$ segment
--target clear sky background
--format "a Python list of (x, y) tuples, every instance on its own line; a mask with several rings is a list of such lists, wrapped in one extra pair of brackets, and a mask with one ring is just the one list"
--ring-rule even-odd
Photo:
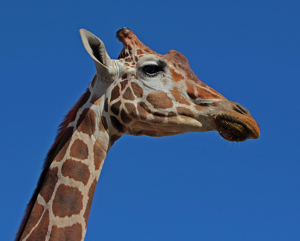
[(123, 46), (114, 35), (120, 27), (128, 27), (147, 45), (158, 53), (165, 54), (172, 48), (187, 56), (193, 70), (200, 79), (230, 100), (238, 102), (248, 109), (261, 127), (261, 138), (240, 143), (230, 143), (222, 139), (217, 132), (195, 133), (159, 138), (123, 136), (111, 149), (105, 162), (95, 194), (87, 230), (86, 240), (155, 240), (254, 241), (300, 240), (300, 186), (299, 129), (300, 109), (299, 105), (300, 75), (300, 1), (281, 0), (237, 1), (156, 0), (148, 1), (2, 1), (0, 5), (0, 82), (1, 123), (0, 198), (0, 240), (13, 240), (24, 213), (27, 204), (35, 188), (46, 155), (55, 137), (57, 128), (64, 116), (88, 86), (95, 72), (94, 64), (82, 46), (78, 30), (85, 28), (97, 35), (105, 44), (111, 58), (117, 58)]

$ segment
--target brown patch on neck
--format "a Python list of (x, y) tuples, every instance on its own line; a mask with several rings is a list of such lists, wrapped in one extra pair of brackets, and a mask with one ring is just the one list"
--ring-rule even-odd
[(83, 160), (87, 159), (88, 157), (88, 147), (82, 140), (78, 139), (76, 139), (72, 145), (70, 151), (70, 156), (76, 158)]
[(50, 220), (49, 217), (49, 211), (47, 210), (43, 215), (42, 219), (41, 220), (38, 225), (30, 235), (27, 240), (45, 240), (47, 233)]
[[(37, 203), (34, 207), (32, 211), (32, 214), (30, 218), (26, 224), (28, 228), (27, 229), (24, 233), (20, 234), (23, 236), (21, 237), (26, 237), (34, 227), (35, 227), (42, 216), (44, 211), (44, 207), (41, 205)], [(19, 238), (21, 238), (20, 236)], [(17, 240), (19, 240), (18, 238)]]
[[(95, 179), (92, 184), (89, 190), (88, 197), (88, 201), (84, 215), (86, 226), (87, 226), (90, 210), (91, 207), (94, 194), (97, 182), (97, 180)], [(71, 238), (70, 240), (72, 240)]]
[(82, 240), (82, 236), (83, 232), (82, 227), (79, 223), (74, 224), (74, 225), (62, 228), (60, 228), (55, 225), (53, 226), (50, 237), (49, 241), (67, 240), (78, 241)]
[(52, 162), (57, 155), (57, 154), (61, 152), (64, 147), (66, 147), (73, 133), (73, 128), (67, 128), (70, 122), (76, 118), (77, 111), (87, 102), (91, 94), (88, 89), (81, 97), (79, 100), (68, 113), (65, 117), (63, 122), (60, 124), (57, 136), (56, 137), (54, 143), (50, 149), (45, 160), (43, 170), (40, 176), (37, 186), (31, 199), (27, 206), (24, 217), (22, 221), (18, 232), (16, 236), (16, 241), (20, 240), (29, 220), (30, 215), (33, 210), (38, 194), (40, 193), (46, 177), (50, 166)]
[(96, 115), (94, 111), (92, 109), (86, 108), (81, 114), (78, 120), (77, 125), (77, 131), (85, 133), (89, 135), (90, 136), (95, 132), (96, 126)]
[(82, 194), (77, 188), (73, 187), (66, 186), (65, 184), (61, 184), (57, 189), (54, 200), (52, 205), (53, 213), (55, 216), (62, 217), (66, 217), (66, 216), (70, 217), (74, 214), (79, 214), (83, 207), (83, 196)]
[[(82, 95), (80, 99), (71, 110), (67, 115), (65, 118), (64, 122), (62, 123), (60, 127), (61, 129), (61, 126), (67, 124), (67, 126), (70, 122), (75, 120), (77, 111), (87, 102), (91, 94), (91, 93), (88, 89), (85, 94)], [(68, 123), (65, 123), (66, 122)]]
[(48, 203), (52, 196), (54, 191), (54, 189), (57, 183), (58, 179), (58, 168), (53, 168), (52, 170), (51, 168), (47, 174), (47, 176), (46, 181), (41, 190), (40, 194), (44, 199), (46, 203)]
[(85, 185), (87, 184), (90, 176), (90, 172), (88, 166), (85, 164), (81, 162), (73, 160), (74, 159), (68, 159), (63, 163), (62, 170), (61, 169), (63, 176), (65, 176), (73, 179), (77, 181), (81, 182)]

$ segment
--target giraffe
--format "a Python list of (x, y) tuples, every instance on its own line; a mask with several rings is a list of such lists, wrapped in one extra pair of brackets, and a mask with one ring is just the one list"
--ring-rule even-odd
[(81, 39), (86, 50), (95, 63), (96, 73), (89, 87), (72, 109), (68, 113), (60, 126), (59, 131), (54, 143), (48, 152), (41, 175), (34, 193), (27, 207), (24, 218), (21, 224), (16, 240), (44, 240), (48, 241), (57, 240), (84, 240), (89, 215), (95, 188), (99, 178), (105, 158), (110, 148), (122, 135), (127, 134), (138, 136), (143, 135), (158, 137), (179, 134), (189, 132), (201, 132), (215, 130), (225, 139), (231, 141), (243, 141), (249, 138), (255, 139), (259, 137), (260, 131), (255, 121), (247, 110), (239, 104), (228, 100), (223, 96), (199, 80), (191, 69), (185, 56), (173, 50), (164, 55), (158, 54), (142, 43), (129, 28), (121, 28), (117, 33), (117, 37), (123, 44), (123, 48), (118, 58), (114, 60), (109, 57), (102, 41), (96, 36), (84, 29), (80, 30)]

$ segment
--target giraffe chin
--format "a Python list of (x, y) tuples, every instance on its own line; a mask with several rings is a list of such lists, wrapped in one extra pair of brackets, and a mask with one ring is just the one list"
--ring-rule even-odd
[(239, 142), (244, 141), (249, 138), (253, 139), (257, 139), (259, 137), (259, 133), (256, 130), (255, 126), (250, 126), (228, 115), (225, 115), (221, 114), (223, 115), (218, 115), (214, 117), (216, 128), (220, 135), (225, 139), (229, 141), (234, 141)]

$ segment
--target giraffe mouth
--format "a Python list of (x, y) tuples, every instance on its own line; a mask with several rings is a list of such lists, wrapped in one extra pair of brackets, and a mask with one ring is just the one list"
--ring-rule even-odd
[(218, 115), (214, 117), (216, 128), (220, 135), (225, 139), (229, 141), (235, 141), (237, 142), (246, 140), (247, 138), (251, 138), (256, 139), (258, 136), (244, 123), (230, 116), (221, 114), (223, 115)]

